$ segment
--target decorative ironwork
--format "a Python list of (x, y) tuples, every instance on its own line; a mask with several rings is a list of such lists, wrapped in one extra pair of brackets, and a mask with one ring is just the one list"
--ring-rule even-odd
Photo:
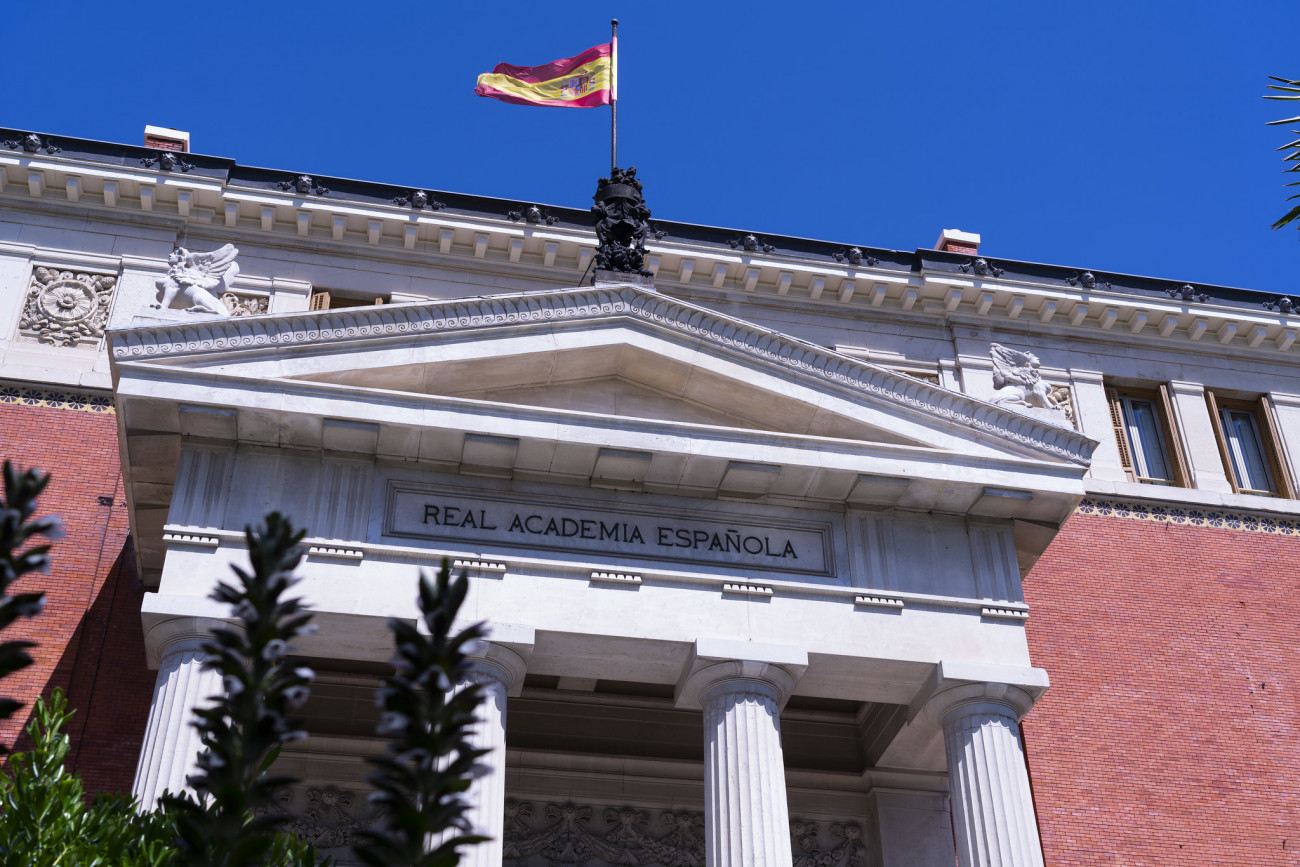
[(1000, 278), (1005, 271), (982, 258), (977, 258), (973, 260), (968, 260), (957, 267), (964, 273), (973, 273), (977, 276), (986, 276), (991, 274), (996, 278)]
[(291, 180), (283, 180), (276, 183), (282, 191), (294, 190), (301, 195), (313, 194), (320, 196), (328, 194), (330, 189), (321, 184), (317, 183), (311, 175), (300, 175)]
[(873, 256), (864, 254), (860, 248), (856, 247), (849, 247), (842, 251), (832, 254), (833, 258), (838, 262), (843, 262), (847, 261), (850, 265), (857, 266), (865, 263), (869, 267), (879, 264), (879, 259)]
[(1173, 299), (1185, 301), (1194, 301), (1198, 303), (1204, 303), (1210, 300), (1210, 296), (1189, 284), (1185, 284), (1177, 288), (1170, 287), (1165, 290), (1167, 295)]
[(594, 261), (597, 270), (653, 276), (643, 265), (646, 253), (645, 240), (655, 230), (650, 222), (651, 211), (644, 203), (641, 183), (636, 177), (636, 167), (625, 170), (614, 168), (609, 177), (600, 179), (591, 211), (596, 221), (595, 226), (598, 241)]
[(747, 252), (757, 252), (770, 253), (777, 249), (772, 245), (765, 243), (761, 237), (753, 234), (746, 234), (740, 238), (730, 240), (726, 243), (733, 249), (741, 249)]
[(400, 195), (392, 199), (394, 204), (403, 207), (409, 206), (417, 210), (428, 209), (436, 211), (446, 207), (444, 203), (434, 198), (428, 193), (422, 190), (413, 190), (407, 195)]
[(514, 222), (524, 221), (530, 224), (544, 223), (548, 225), (554, 225), (558, 220), (546, 210), (534, 204), (522, 205), (517, 209), (508, 212), (507, 217)]
[(49, 155), (54, 155), (61, 152), (62, 148), (56, 145), (49, 139), (43, 139), (38, 135), (31, 132), (18, 139), (5, 139), (4, 144), (6, 149), (13, 150), (22, 150), (29, 153), (37, 153), (43, 150)]
[(1108, 281), (1099, 281), (1091, 271), (1084, 271), (1066, 278), (1066, 282), (1073, 286), (1081, 287), (1085, 289), (1102, 288), (1108, 289), (1112, 287)]
[(1273, 300), (1263, 302), (1262, 306), (1266, 309), (1289, 316), (1300, 311), (1300, 302), (1285, 296), (1281, 296)]
[(163, 171), (171, 171), (178, 168), (182, 172), (190, 172), (195, 166), (186, 160), (179, 153), (168, 151), (164, 151), (156, 156), (152, 155), (140, 159), (140, 164), (146, 168), (152, 168), (156, 165)]

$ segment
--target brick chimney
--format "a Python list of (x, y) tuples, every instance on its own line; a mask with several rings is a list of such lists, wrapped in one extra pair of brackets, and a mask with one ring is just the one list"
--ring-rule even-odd
[(944, 229), (934, 246), (934, 250), (972, 255), (977, 253), (981, 238), (979, 234), (966, 232), (955, 229)]
[(190, 152), (190, 133), (174, 129), (146, 125), (144, 132), (144, 146), (164, 150), (183, 152)]

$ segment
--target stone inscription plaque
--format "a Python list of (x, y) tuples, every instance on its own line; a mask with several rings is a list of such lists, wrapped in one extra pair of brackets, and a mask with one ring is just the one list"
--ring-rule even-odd
[(584, 554), (603, 554), (629, 558), (829, 576), (832, 568), (830, 523), (749, 515), (740, 517), (684, 509), (658, 510), (574, 499), (531, 499), (512, 494), (494, 494), (396, 484), (390, 485), (386, 535), (440, 541), (508, 546), (515, 549), (559, 551), (579, 559)]

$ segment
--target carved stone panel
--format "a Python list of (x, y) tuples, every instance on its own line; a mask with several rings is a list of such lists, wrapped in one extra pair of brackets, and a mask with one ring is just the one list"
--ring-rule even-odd
[(268, 812), (288, 819), (284, 829), (313, 844), (320, 855), (332, 857), (337, 867), (348, 867), (361, 864), (351, 847), (360, 841), (358, 832), (375, 827), (384, 813), (372, 811), (369, 807), (366, 792), (329, 785), (297, 785), (279, 791), (275, 806)]
[(230, 292), (224, 292), (219, 299), (232, 317), (264, 314), (268, 312), (269, 306), (269, 297), (258, 295)]
[[(704, 838), (704, 815), (698, 812), (632, 807), (606, 807), (571, 803), (537, 803), (510, 799), (506, 801), (502, 867), (531, 867), (639, 865), (643, 867), (704, 867), (706, 862)], [(789, 828), (794, 867), (867, 867), (867, 852), (860, 823), (844, 821), (814, 821), (794, 819)]]
[(103, 336), (113, 291), (118, 279), (111, 275), (37, 267), (33, 273), (18, 326), (19, 339), (66, 347), (95, 346)]

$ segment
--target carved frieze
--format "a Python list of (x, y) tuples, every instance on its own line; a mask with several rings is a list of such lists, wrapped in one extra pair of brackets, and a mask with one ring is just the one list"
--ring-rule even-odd
[(860, 824), (847, 822), (818, 822), (796, 819), (791, 821), (790, 831), (794, 857), (792, 867), (864, 867), (867, 863), (867, 849), (863, 841), (863, 832)]
[[(631, 807), (602, 807), (570, 803), (550, 803), (543, 805), (510, 799), (505, 804), (503, 867), (538, 867), (554, 865), (584, 865), (588, 867), (606, 867), (610, 865), (640, 865), (644, 867), (705, 867), (704, 815), (698, 812)], [(845, 821), (823, 822), (798, 819), (791, 821), (789, 829), (794, 867), (866, 867), (868, 854), (860, 824)]]
[(269, 308), (269, 297), (258, 295), (250, 295), (232, 292), (225, 292), (220, 299), (231, 317), (257, 315), (267, 313)]
[(63, 347), (94, 346), (103, 336), (111, 299), (117, 280), (116, 276), (38, 267), (33, 272), (19, 323), (19, 336), (25, 339)]
[(548, 804), (538, 811), (528, 802), (506, 800), (503, 867), (530, 867), (534, 864), (605, 866), (627, 864), (667, 867), (702, 867), (705, 863), (703, 814), (683, 811), (660, 811), (628, 807), (612, 808), (573, 804)]
[(1072, 400), (1072, 393), (1068, 385), (1053, 384), (1049, 386), (1050, 390), (1048, 398), (1053, 405), (1064, 412), (1067, 420), (1073, 425), (1075, 421), (1075, 415)]
[(353, 790), (327, 785), (321, 786), (286, 788), (278, 791), (274, 807), (260, 812), (273, 814), (287, 819), (284, 830), (312, 843), (322, 854), (347, 857), (351, 854), (348, 850), (358, 841), (358, 832), (371, 828), (383, 817), (383, 811), (369, 812), (366, 798)]

